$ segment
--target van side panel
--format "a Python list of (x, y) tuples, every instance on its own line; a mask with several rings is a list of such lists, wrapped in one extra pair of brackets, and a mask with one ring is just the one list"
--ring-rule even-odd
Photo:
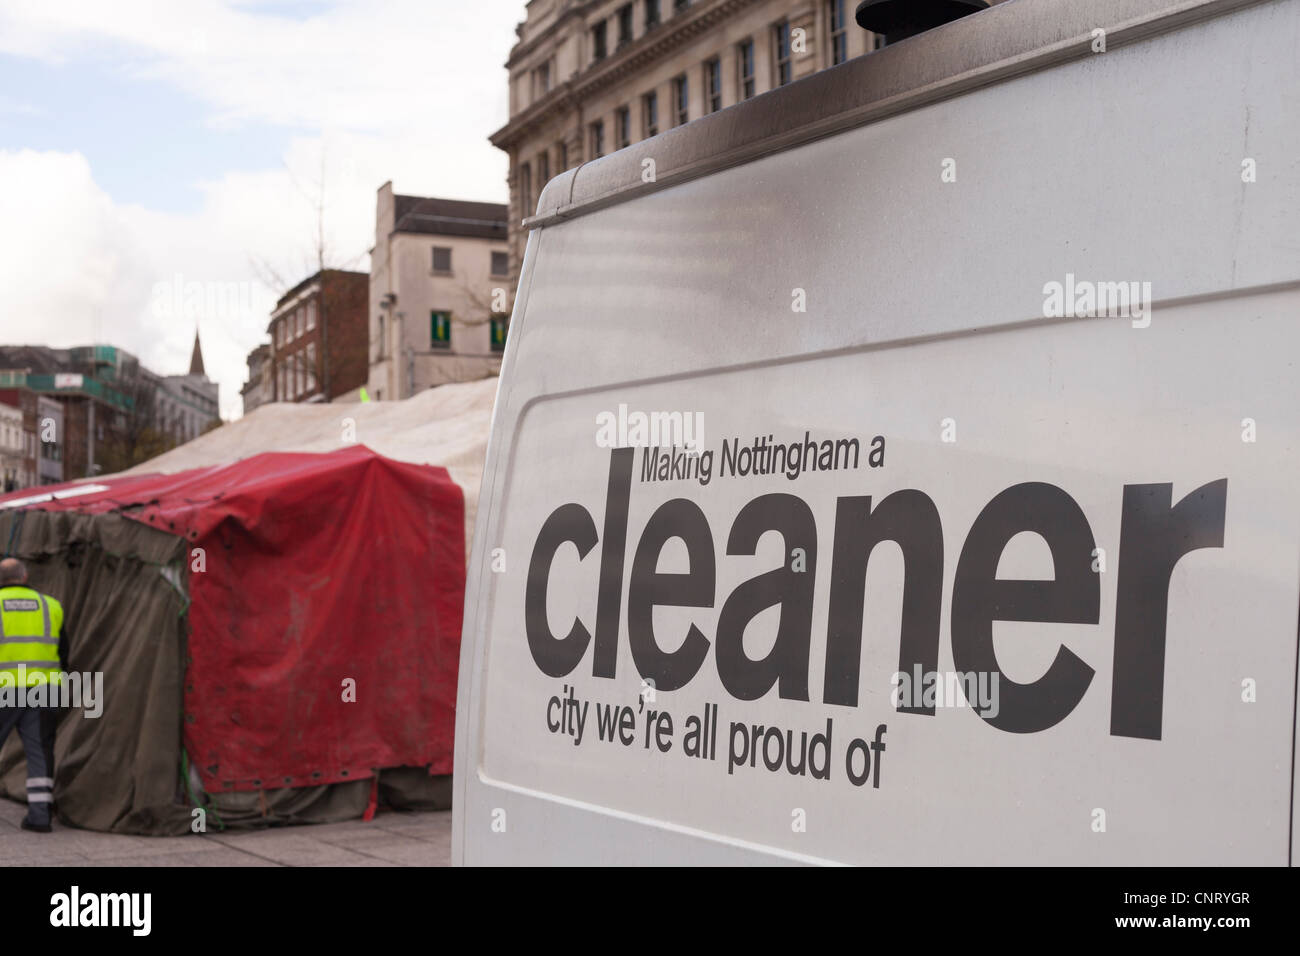
[(1260, 4), (864, 126), (536, 230), (530, 239), (484, 479), (462, 641), (454, 859), (468, 863), (674, 863), (1287, 864), (1292, 848), (1300, 550), (1300, 389), (1296, 353), (1300, 296), (1299, 181), (1299, 3)]

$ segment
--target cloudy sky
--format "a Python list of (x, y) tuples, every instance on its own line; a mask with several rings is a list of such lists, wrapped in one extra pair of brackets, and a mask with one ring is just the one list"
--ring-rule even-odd
[(397, 192), (505, 202), (506, 159), (486, 138), (506, 121), (506, 58), (525, 7), (523, 0), (0, 0), (0, 342), (65, 346), (95, 342), (123, 346), (160, 374), (186, 372), (197, 321), (209, 374), (221, 384), (223, 417), (238, 416), (247, 351), (266, 339), (267, 309), (281, 281), (292, 285), (314, 270), (318, 206), (323, 198), (328, 264), (365, 271), (373, 243), (375, 190), (390, 178)]

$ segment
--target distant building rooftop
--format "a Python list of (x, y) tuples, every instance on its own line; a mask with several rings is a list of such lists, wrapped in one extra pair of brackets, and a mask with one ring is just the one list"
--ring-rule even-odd
[(18, 345), (20, 346), (0, 346), (0, 368), (27, 371), (37, 374), (54, 374), (67, 371), (72, 362), (71, 350), (37, 346)]
[(276, 305), (276, 311), (293, 299), (310, 285), (318, 281), (322, 272), (340, 276), (365, 277), (368, 281), (369, 273), (350, 270), (332, 269), (327, 268), (309, 275), (278, 298)]
[(508, 234), (506, 204), (394, 195), (394, 232), (439, 235), (454, 237), (480, 238), (506, 241)]

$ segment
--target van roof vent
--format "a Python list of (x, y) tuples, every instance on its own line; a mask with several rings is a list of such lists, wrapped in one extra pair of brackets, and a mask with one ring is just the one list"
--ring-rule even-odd
[(891, 44), (989, 7), (987, 0), (863, 0), (856, 8), (855, 19), (862, 28), (884, 35), (886, 44)]

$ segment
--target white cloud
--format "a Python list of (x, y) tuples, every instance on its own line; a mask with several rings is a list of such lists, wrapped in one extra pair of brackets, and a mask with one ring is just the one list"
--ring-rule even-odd
[(323, 8), (316, 3), (194, 0), (183, 5), (153, 0), (66, 0), (56, 3), (0, 0), (0, 52), (73, 67), (82, 56), (109, 57), (117, 69), (183, 90), (203, 104), (212, 136), (231, 124), (272, 124), (294, 132), (279, 167), (232, 172), (200, 184), (202, 208), (185, 216), (117, 202), (100, 187), (85, 156), (75, 152), (0, 151), (0, 287), (6, 288), (6, 307), (0, 314), (0, 340), (65, 346), (95, 341), (123, 346), (164, 375), (187, 370), (195, 319), (161, 314), (154, 297), (177, 284), (201, 283), (208, 289), (240, 283), (259, 308), (223, 309), (199, 317), (208, 374), (221, 383), (223, 416), (238, 416), (247, 352), (265, 338), (266, 302), (275, 292), (259, 282), (262, 261), (291, 285), (314, 270), (315, 215), (310, 200), (324, 169), (327, 241), (331, 265), (366, 270), (373, 237), (375, 191), (390, 178), (399, 192), (504, 202), (506, 159), (485, 138), (506, 119), (506, 74), (502, 68), (523, 11), (522, 0), (340, 2)]
[(11, 342), (45, 342), (59, 347), (91, 341), (104, 317), (136, 308), (140, 284), (148, 275), (122, 212), (94, 182), (87, 161), (79, 154), (21, 152), (0, 152), (0, 287), (5, 289), (5, 307), (0, 316), (4, 338)]
[(0, 51), (60, 63), (83, 51), (108, 45), (134, 75), (162, 79), (212, 105), (217, 122), (252, 120), (311, 129), (408, 130), (437, 125), (456, 130), (464, 123), (479, 125), (484, 110), (504, 118), (506, 97), (504, 61), (515, 38), (510, 26), (524, 14), (522, 0), (441, 0), (342, 0), (301, 20), (269, 14), (263, 5), (194, 0), (178, 6), (173, 0), (75, 0), (34, 4), (27, 0), (0, 0)]
[(240, 249), (243, 238), (232, 234), (208, 204), (197, 217), (171, 216), (116, 203), (95, 183), (88, 162), (79, 153), (0, 151), (0, 279), (7, 297), (0, 316), (0, 341), (65, 347), (95, 342), (115, 344), (137, 355), (148, 366), (163, 375), (187, 371), (196, 319), (202, 327), (204, 349), (211, 375), (221, 382), (223, 414), (236, 416), (245, 351), (259, 340), (266, 323), (267, 288), (249, 285), (245, 302), (218, 303), (216, 312), (196, 317), (171, 315), (155, 303), (159, 283), (199, 281), (211, 287), (248, 280), (248, 264)]

